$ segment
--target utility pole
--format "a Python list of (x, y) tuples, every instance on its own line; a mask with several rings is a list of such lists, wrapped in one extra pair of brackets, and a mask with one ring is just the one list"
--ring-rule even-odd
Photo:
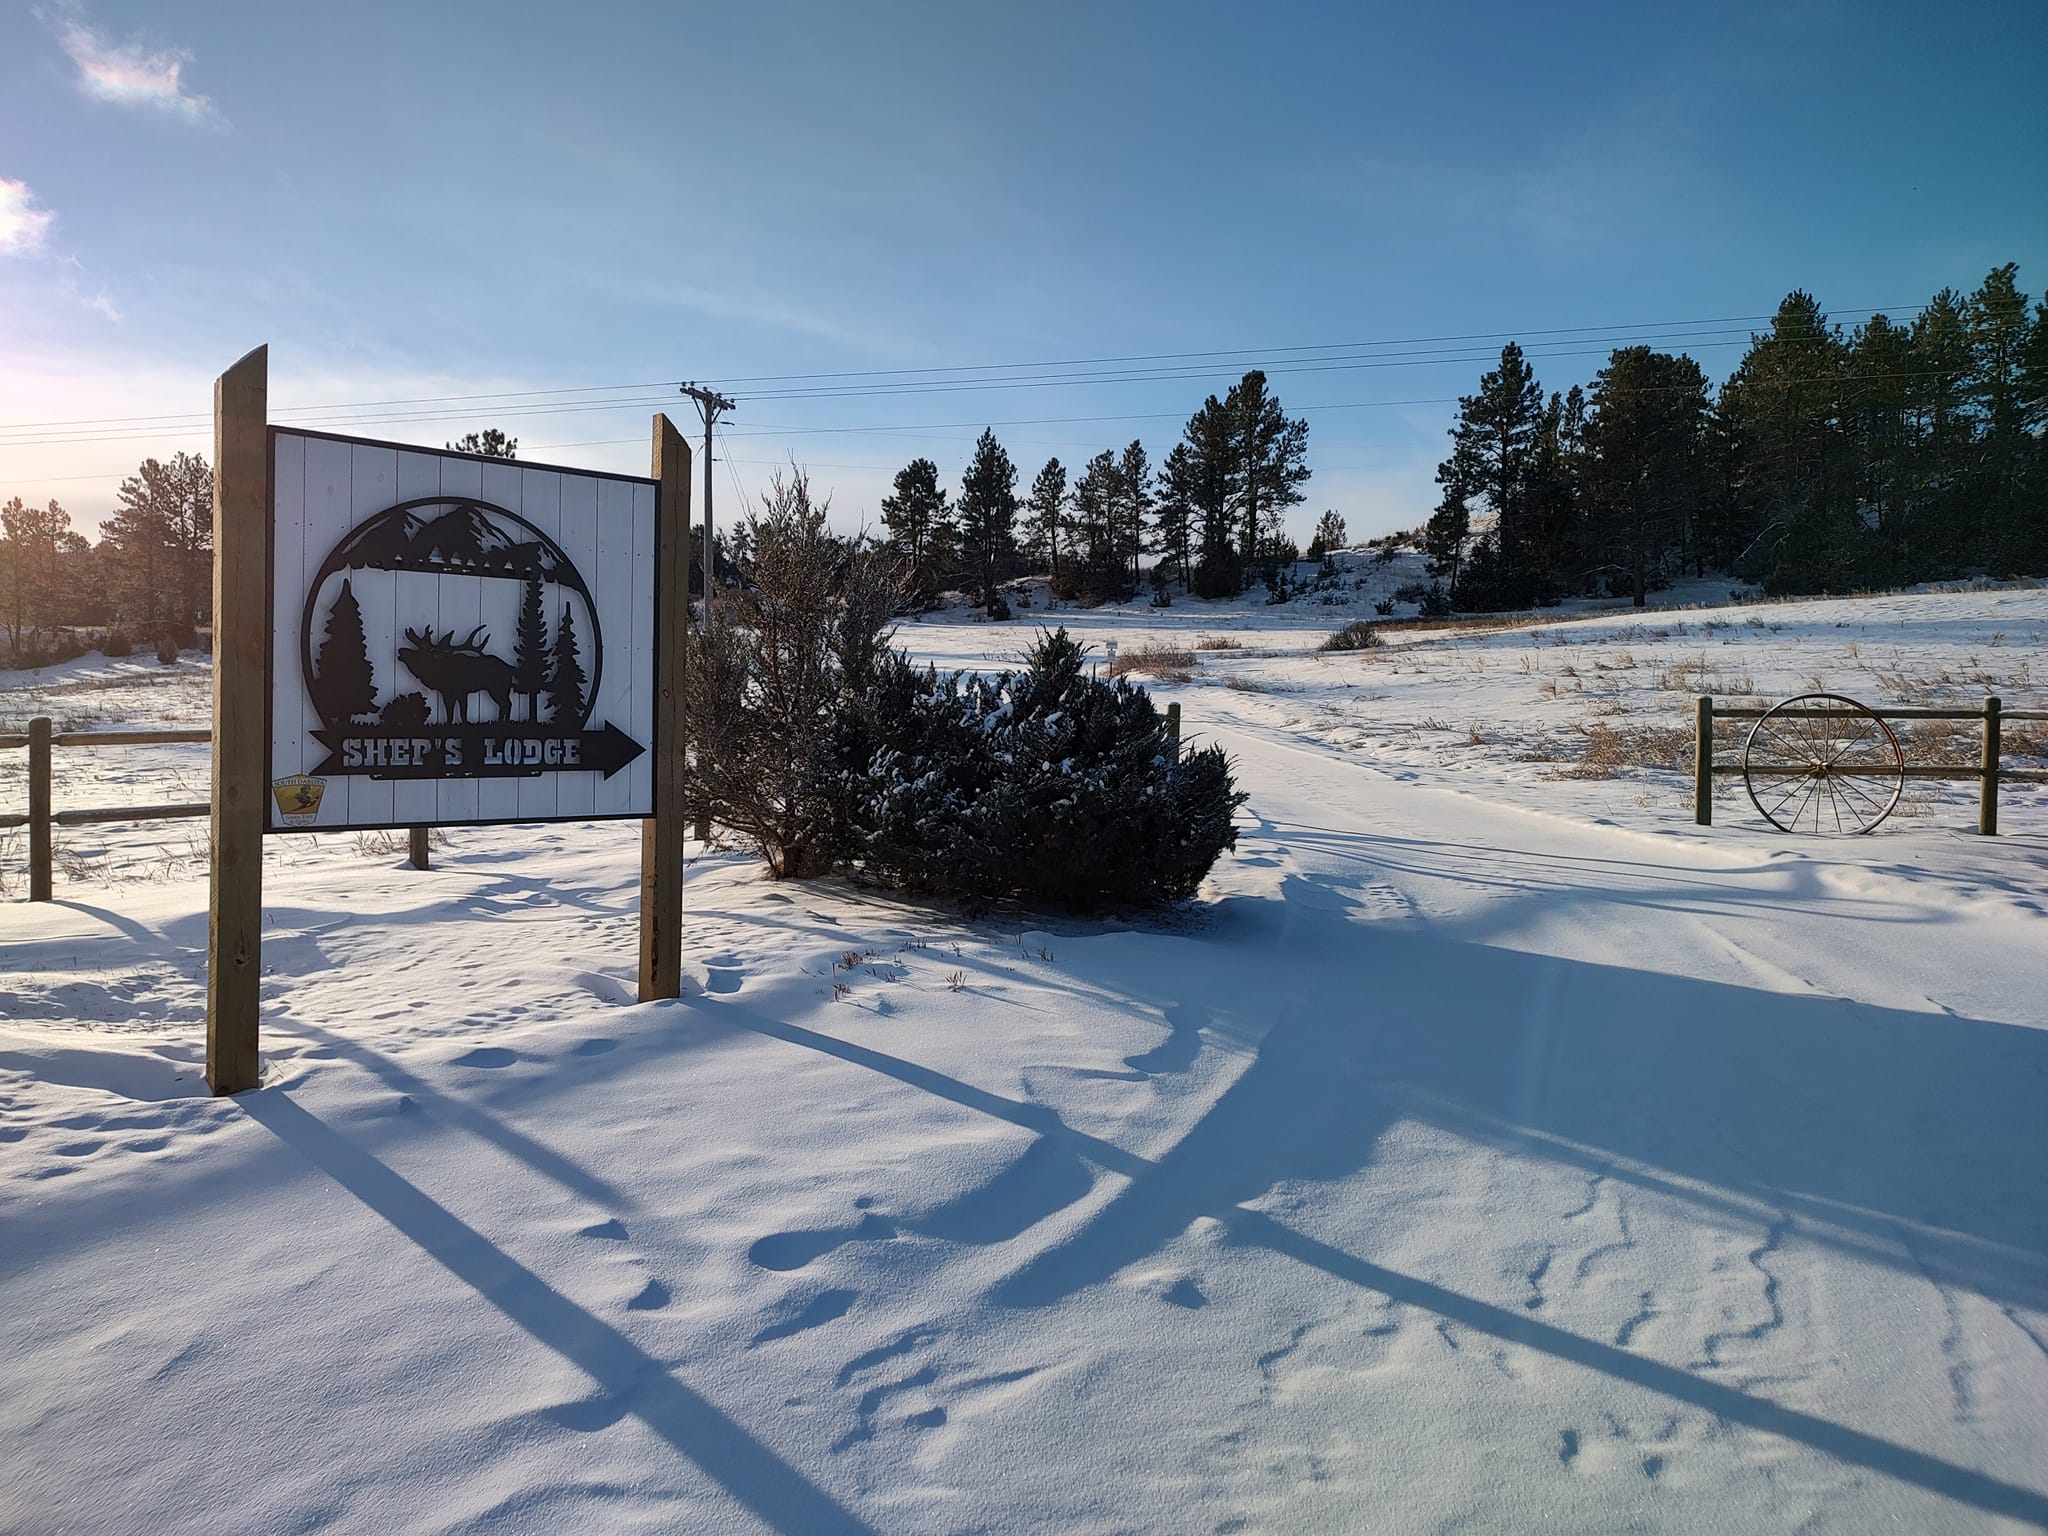
[(702, 558), (704, 589), (704, 627), (708, 632), (713, 622), (713, 599), (715, 576), (715, 544), (713, 512), (713, 428), (720, 414), (736, 409), (736, 402), (717, 392), (691, 382), (680, 386), (680, 393), (693, 399), (699, 408), (704, 430), (703, 467), (703, 522), (704, 528)]

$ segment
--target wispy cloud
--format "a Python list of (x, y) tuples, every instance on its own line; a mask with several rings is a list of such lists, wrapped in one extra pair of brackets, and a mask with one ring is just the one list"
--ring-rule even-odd
[(36, 13), (50, 26), (58, 42), (80, 71), (76, 84), (88, 97), (120, 105), (160, 111), (197, 123), (219, 120), (209, 98), (186, 89), (182, 72), (193, 56), (179, 48), (153, 48), (134, 40), (118, 44), (91, 24), (76, 3), (62, 3)]
[(29, 253), (42, 249), (55, 216), (53, 212), (36, 206), (35, 195), (23, 181), (0, 177), (0, 254), (12, 255)]

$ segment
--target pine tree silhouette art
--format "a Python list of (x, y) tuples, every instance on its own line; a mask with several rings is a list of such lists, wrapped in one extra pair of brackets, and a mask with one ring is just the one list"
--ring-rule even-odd
[(366, 639), (360, 609), (349, 580), (345, 579), (330, 609), (325, 634), (316, 660), (313, 687), (316, 708), (325, 721), (345, 723), (359, 716), (373, 716), (376, 712), (374, 675), (367, 653)]
[(516, 690), (527, 697), (527, 720), (538, 721), (541, 695), (549, 682), (549, 639), (544, 611), (542, 585), (539, 575), (529, 575), (525, 581), (517, 626), (514, 659)]
[(580, 727), (585, 714), (584, 690), (588, 681), (580, 662), (571, 608), (565, 603), (552, 649), (552, 664), (547, 688), (551, 722), (565, 732)]

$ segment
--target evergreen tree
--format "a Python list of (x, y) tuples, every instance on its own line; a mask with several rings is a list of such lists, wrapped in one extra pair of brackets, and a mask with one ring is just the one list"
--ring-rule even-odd
[(1190, 591), (1204, 597), (1234, 596), (1241, 587), (1241, 566), (1235, 545), (1232, 521), (1244, 478), (1237, 446), (1237, 409), (1211, 394), (1189, 420), (1181, 442), (1186, 454), (1175, 480), (1175, 494), (1189, 503), (1196, 528), (1196, 561), (1188, 583)]
[(1177, 578), (1185, 590), (1192, 587), (1192, 537), (1197, 489), (1196, 462), (1187, 442), (1180, 442), (1170, 450), (1161, 463), (1153, 522), (1154, 548), (1173, 562)]
[(1980, 557), (2004, 573), (2017, 570), (2030, 541), (2021, 512), (2023, 470), (2031, 445), (2025, 430), (2023, 409), (2023, 366), (2030, 349), (2029, 298), (2016, 287), (2016, 263), (1993, 269), (1964, 308), (1965, 333), (1971, 358), (1970, 397), (1979, 432), (1973, 477), (1987, 527)]
[(1910, 511), (1905, 543), (1931, 575), (1955, 575), (1971, 560), (1979, 544), (1977, 509), (1968, 473), (1975, 443), (1969, 404), (1971, 362), (1962, 298), (1951, 288), (1938, 291), (1912, 324), (1907, 393), (1915, 431), (1908, 490)]
[(1346, 545), (1346, 530), (1345, 519), (1332, 508), (1321, 514), (1310, 546), (1306, 553), (1306, 559), (1319, 560)]
[(516, 459), (517, 439), (508, 436), (499, 428), (487, 428), (479, 432), (473, 431), (446, 445), (450, 450), (494, 458), (509, 460)]
[[(1451, 431), (1453, 454), (1439, 466), (1436, 477), (1443, 490), (1441, 540), (1458, 546), (1446, 569), (1453, 575), (1453, 597), (1463, 606), (1516, 606), (1536, 596), (1526, 552), (1529, 534), (1531, 458), (1544, 409), (1544, 396), (1517, 343), (1504, 345), (1498, 369), (1483, 374), (1477, 394), (1460, 398), (1458, 419)], [(1464, 543), (1471, 533), (1471, 506), (1476, 501), (1483, 503), (1492, 520), (1484, 539), (1492, 590), (1471, 593), (1469, 603), (1455, 590), (1457, 574), (1464, 561)], [(1462, 533), (1455, 526), (1460, 515), (1465, 519)]]
[(17, 495), (0, 508), (0, 551), (5, 557), (5, 619), (12, 653), (18, 657), (24, 650), (24, 639), (70, 615), (61, 612), (68, 591), (60, 570), (67, 545), (78, 541), (70, 532), (70, 515), (53, 499), (43, 508), (30, 507)]
[(1152, 474), (1147, 453), (1140, 441), (1135, 439), (1124, 449), (1118, 464), (1117, 485), (1117, 531), (1120, 544), (1128, 553), (1128, 580), (1123, 596), (1136, 595), (1141, 583), (1140, 564), (1148, 515), (1153, 504)]
[(1073, 592), (1086, 604), (1093, 607), (1121, 594), (1124, 572), (1119, 534), (1119, 509), (1124, 487), (1116, 455), (1105, 449), (1091, 459), (1073, 486), (1069, 540), (1070, 560), (1074, 563)]
[(1428, 574), (1445, 586), (1446, 594), (1456, 590), (1471, 537), (1471, 516), (1465, 500), (1451, 487), (1446, 487), (1444, 497), (1424, 526), (1422, 543)]
[(189, 644), (194, 628), (210, 620), (212, 563), (212, 474), (203, 457), (179, 452), (167, 464), (151, 457), (120, 485), (116, 510), (102, 525), (102, 542), (109, 547), (113, 594), (123, 621), (151, 633), (168, 635), (177, 645)]
[(1261, 517), (1277, 518), (1306, 497), (1300, 486), (1311, 476), (1305, 462), (1307, 420), (1287, 419), (1262, 370), (1251, 370), (1230, 391), (1224, 405), (1233, 417), (1235, 432), (1235, 483), (1241, 502), (1243, 541), (1239, 553), (1245, 567), (1260, 562), (1267, 552), (1260, 537), (1270, 526)]
[(892, 541), (908, 562), (907, 580), (914, 595), (927, 603), (938, 590), (941, 576), (952, 555), (954, 528), (945, 490), (939, 485), (937, 465), (930, 459), (919, 457), (896, 474), (893, 495), (881, 501), (882, 518)]
[(1595, 547), (1610, 575), (1609, 587), (1624, 589), (1642, 607), (1652, 581), (1663, 577), (1706, 481), (1707, 382), (1696, 361), (1639, 346), (1616, 350), (1596, 379), (1586, 434), (1591, 454), (1588, 489)]
[(1748, 565), (1769, 588), (1780, 590), (1841, 590), (1863, 579), (1855, 476), (1842, 426), (1843, 342), (1811, 295), (1796, 290), (1780, 304), (1769, 333), (1756, 338), (1721, 392), (1720, 409), (1728, 424), (1733, 467), (1732, 488), (1741, 521), (1754, 530)]
[(585, 716), (587, 677), (581, 665), (571, 606), (565, 603), (552, 648), (551, 667), (547, 689), (551, 722), (564, 730), (578, 729)]
[(361, 612), (349, 579), (345, 577), (329, 612), (320, 650), (314, 662), (316, 705), (324, 721), (346, 721), (376, 716), (374, 674), (369, 659)]
[(1059, 566), (1059, 538), (1067, 494), (1067, 472), (1060, 460), (1056, 457), (1048, 460), (1035, 477), (1025, 508), (1024, 542), (1034, 559), (1043, 552), (1054, 593), (1064, 593)]
[(1582, 516), (1581, 482), (1586, 408), (1583, 390), (1575, 384), (1566, 394), (1552, 393), (1540, 420), (1531, 453), (1522, 541), (1531, 597), (1540, 602), (1554, 598), (1578, 584), (1571, 567)]
[(997, 585), (1014, 554), (1014, 528), (1018, 507), (1015, 466), (990, 429), (985, 429), (977, 443), (974, 456), (963, 476), (958, 504), (962, 559), (977, 584), (979, 599), (993, 617), (997, 612)]
[(538, 574), (530, 574), (524, 583), (517, 625), (514, 659), (514, 688), (527, 697), (527, 719), (538, 721), (540, 696), (547, 685), (549, 672), (549, 638), (545, 621), (542, 583)]
[(1912, 339), (1910, 331), (1878, 313), (1856, 329), (1846, 349), (1843, 423), (1857, 477), (1856, 499), (1878, 548), (1871, 564), (1876, 579), (1890, 579), (1912, 565), (1916, 504), (1914, 468), (1917, 443), (1912, 397)]

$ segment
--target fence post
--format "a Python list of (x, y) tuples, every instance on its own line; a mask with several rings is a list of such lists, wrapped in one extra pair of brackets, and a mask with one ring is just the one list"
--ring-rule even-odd
[(423, 826), (413, 826), (408, 829), (409, 835), (409, 854), (411, 866), (417, 870), (426, 870), (430, 868), (430, 857), (429, 842), (430, 828)]
[(1181, 728), (1181, 706), (1177, 701), (1168, 705), (1166, 718), (1168, 739), (1170, 744), (1172, 760), (1177, 763), (1180, 758)]
[(1984, 703), (1981, 769), (1982, 773), (1979, 826), (1980, 835), (1996, 835), (1998, 830), (1997, 817), (1997, 800), (2001, 745), (2001, 699), (1996, 696), (1988, 696)]
[(1714, 710), (1712, 695), (1700, 695), (1696, 703), (1695, 803), (1695, 820), (1697, 825), (1710, 826), (1712, 822), (1713, 733)]
[(28, 763), (29, 781), (29, 823), (30, 901), (52, 901), (52, 793), (51, 748), (52, 721), (47, 717), (35, 717), (29, 723)]

